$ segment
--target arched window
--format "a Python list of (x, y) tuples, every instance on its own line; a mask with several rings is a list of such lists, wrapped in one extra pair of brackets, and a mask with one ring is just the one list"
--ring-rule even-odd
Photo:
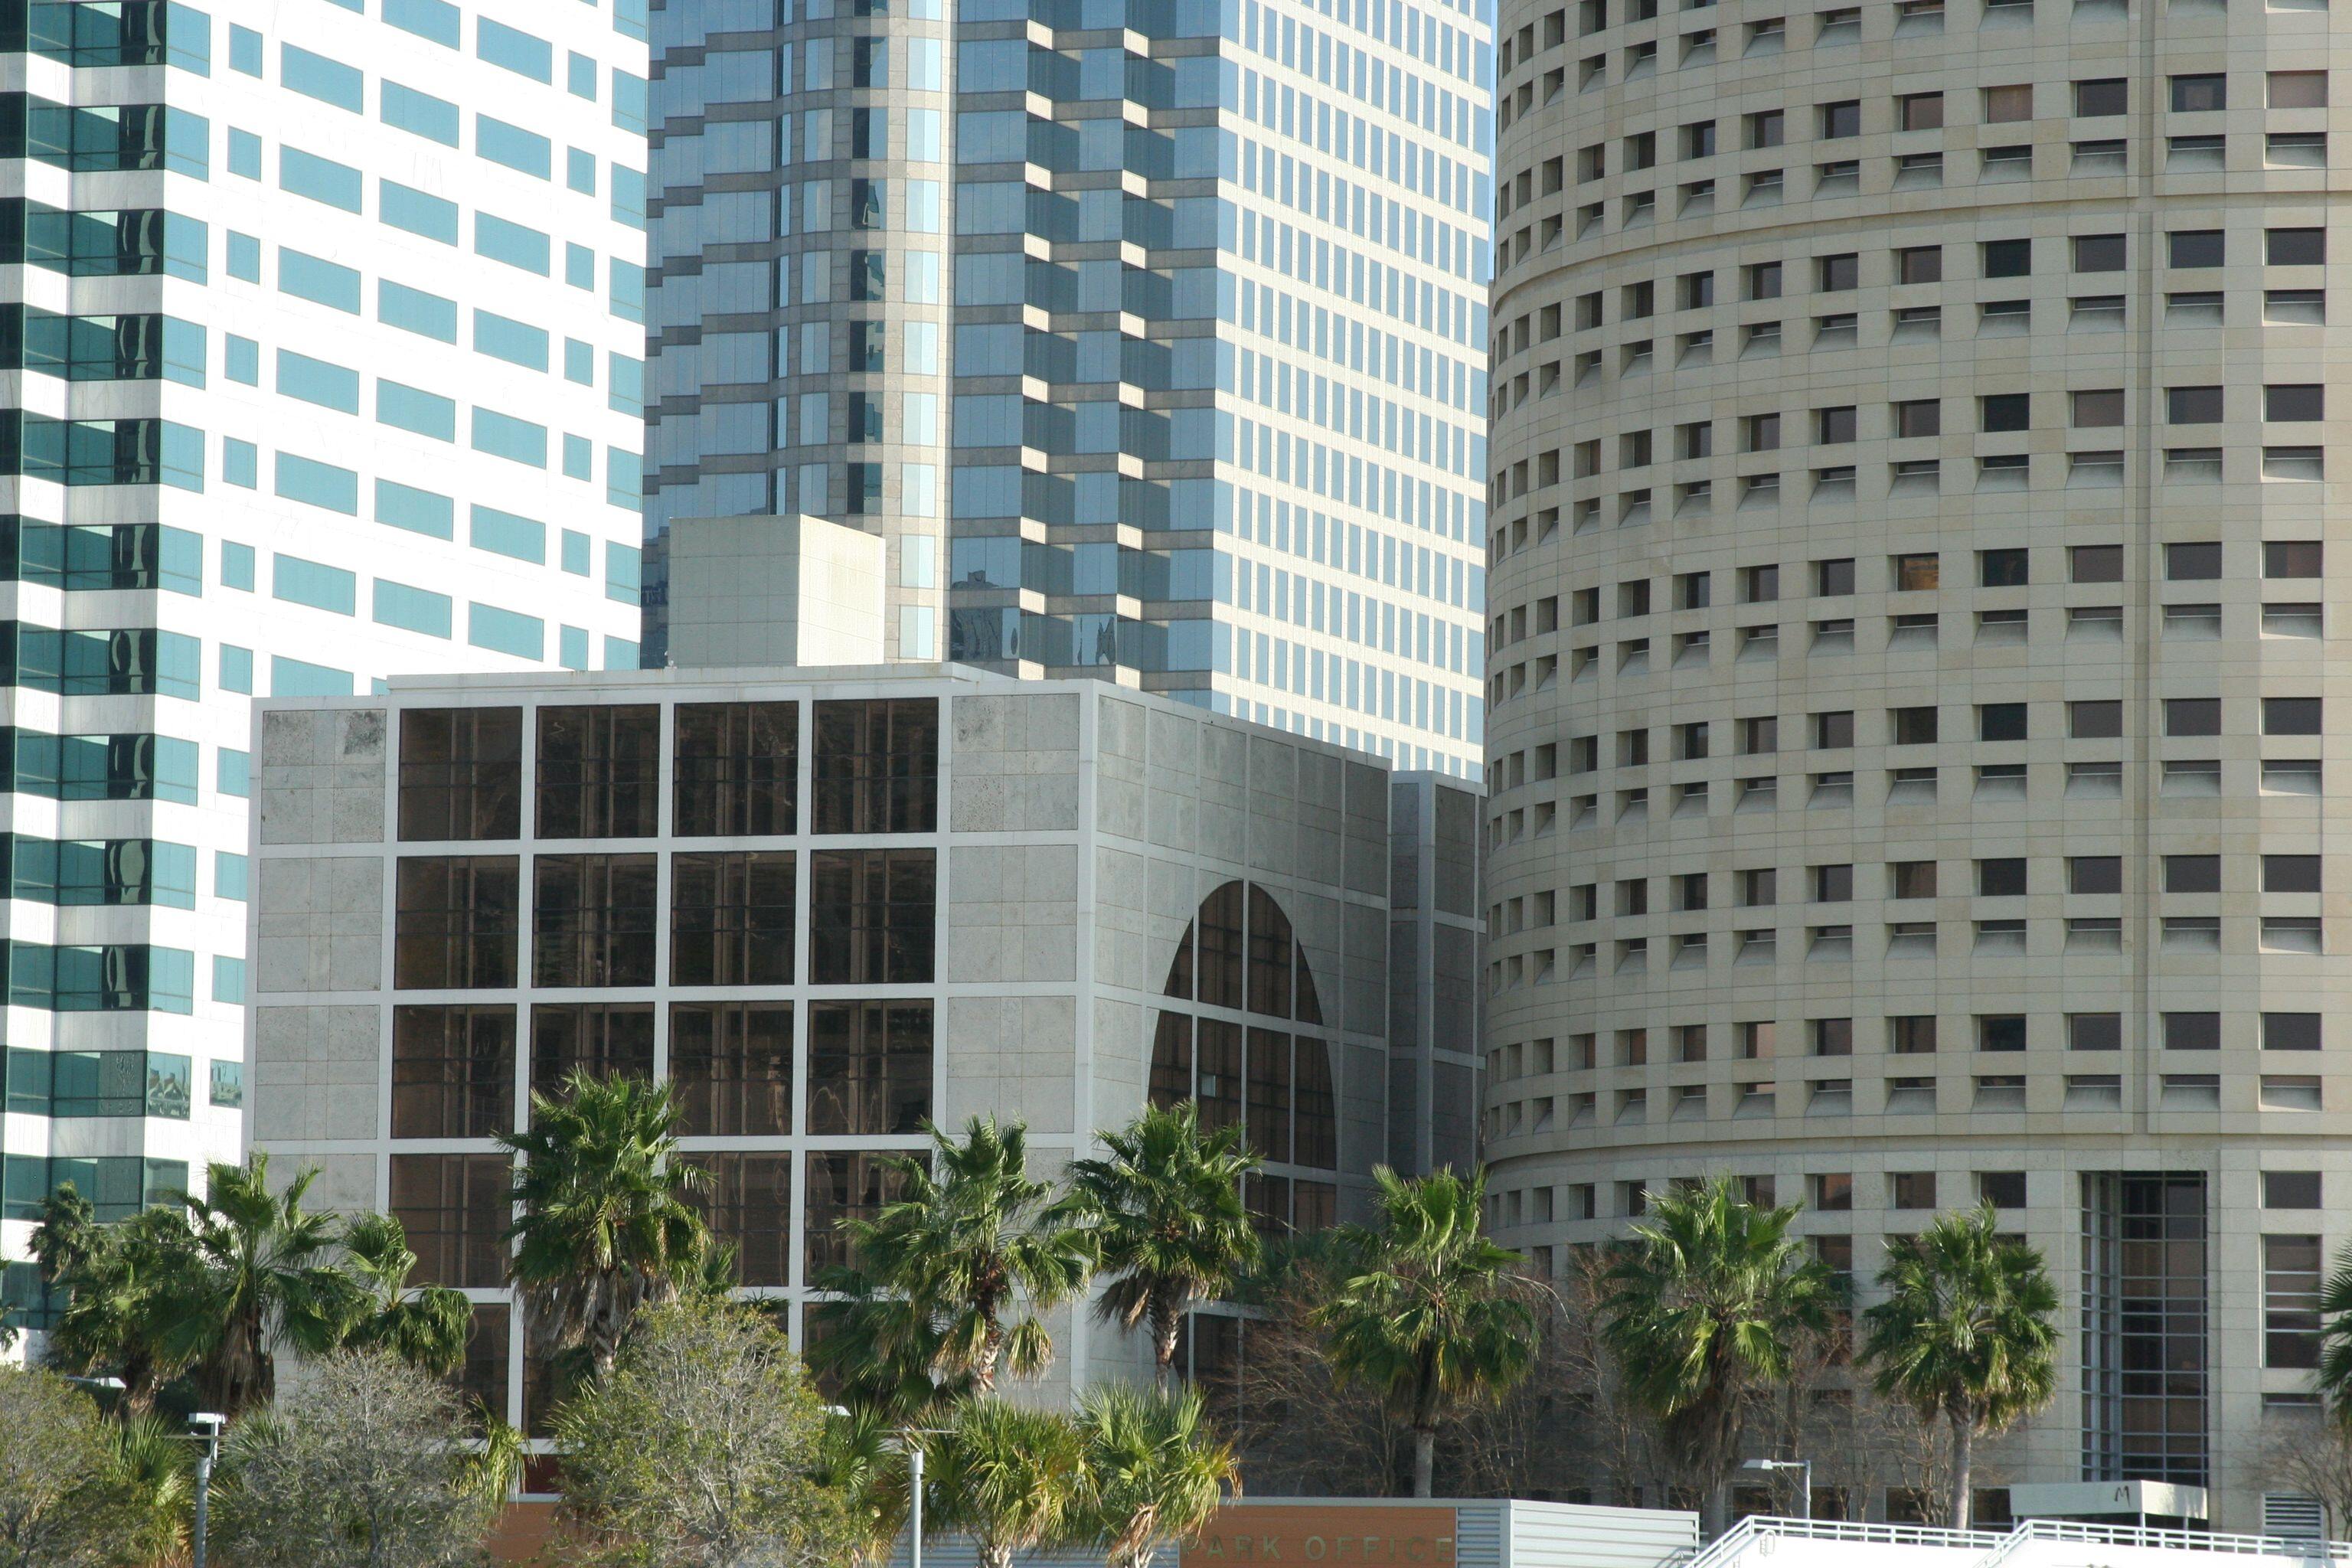
[[(1242, 1126), (1248, 1144), (1272, 1166), (1328, 1172), (1337, 1167), (1336, 1104), (1330, 1050), (1311, 968), (1286, 914), (1266, 889), (1235, 880), (1223, 884), (1204, 899), (1176, 947), (1163, 993), (1170, 1002), (1157, 1019), (1149, 1094), (1157, 1107), (1193, 1099), (1204, 1127)], [(1337, 1193), (1331, 1184), (1271, 1169), (1253, 1178), (1249, 1200), (1266, 1226), (1306, 1228), (1330, 1223)]]

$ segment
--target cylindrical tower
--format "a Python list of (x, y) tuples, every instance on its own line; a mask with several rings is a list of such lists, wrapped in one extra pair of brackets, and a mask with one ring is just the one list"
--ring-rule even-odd
[(2147, 1478), (2208, 1487), (2216, 1527), (2254, 1531), (2295, 1487), (2263, 1455), (2307, 1413), (2320, 1260), (2352, 1235), (2320, 1205), (2352, 1202), (2341, 985), (2347, 873), (2326, 834), (2351, 817), (2341, 734), (2352, 713), (2326, 584), (2352, 563), (2352, 541), (2329, 543), (2352, 472), (2327, 404), (2352, 300), (2328, 298), (2331, 226), (2347, 175), (2329, 156), (2332, 54), (2352, 37), (2318, 4), (1936, 0), (1797, 11), (1763, 1), (1507, 0), (1500, 20), (1491, 476), (1488, 1142), (1505, 1238), (1548, 1250), (1621, 1233), (1648, 1186), (1722, 1171), (1809, 1209), (1800, 1225), (1869, 1299), (1885, 1237), (1986, 1197), (2044, 1252), (2064, 1295), (2063, 1393), (1996, 1457), (2006, 1482)]

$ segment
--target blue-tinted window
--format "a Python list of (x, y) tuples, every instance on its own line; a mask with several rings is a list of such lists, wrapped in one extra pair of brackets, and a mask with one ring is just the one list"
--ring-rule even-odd
[(567, 90), (574, 96), (593, 101), (597, 92), (597, 65), (594, 58), (572, 51), (567, 57)]
[(262, 142), (257, 134), (232, 126), (227, 132), (227, 169), (232, 175), (258, 181), (262, 176)]
[[(215, 956), (213, 960), (212, 1000), (225, 1004), (243, 1005), (247, 998), (247, 964), (243, 957)], [(242, 1103), (242, 1064), (216, 1061), (212, 1064), (214, 1076), (213, 1104)], [(233, 1076), (235, 1101), (223, 1100), (223, 1076), (226, 1071)]]
[(357, 371), (281, 348), (277, 355), (277, 390), (283, 395), (348, 414), (358, 414), (360, 377)]
[(256, 237), (231, 231), (226, 236), (226, 270), (233, 279), (257, 283), (260, 282), (260, 245)]
[(608, 504), (633, 511), (641, 510), (643, 454), (608, 446), (605, 450), (607, 497)]
[(593, 385), (593, 345), (568, 337), (565, 341), (564, 375), (567, 380), (583, 385)]
[(262, 35), (257, 31), (232, 23), (230, 29), (230, 65), (233, 71), (259, 78), (264, 74), (264, 54)]
[(545, 233), (488, 213), (477, 213), (475, 222), (475, 249), (478, 255), (542, 276), (549, 275), (551, 239)]
[(587, 437), (567, 433), (562, 437), (562, 469), (566, 478), (584, 482), (592, 481), (593, 476), (593, 443)]
[(248, 861), (246, 856), (224, 850), (215, 852), (214, 875), (215, 897), (246, 901), (248, 898)]
[(457, 6), (444, 0), (383, 0), (382, 16), (385, 23), (453, 49), (461, 47), (461, 14)]
[(476, 145), (478, 155), (540, 179), (551, 179), (551, 148), (549, 138), (488, 115), (476, 114)]
[(544, 426), (478, 405), (471, 413), (471, 443), (473, 449), (543, 469), (547, 460), (547, 431)]
[[(221, 794), (242, 798), (249, 796), (250, 785), (250, 760), (248, 752), (224, 747), (216, 749), (215, 788)], [(286, 695), (282, 690), (273, 694)]]
[(226, 587), (251, 592), (255, 584), (256, 554), (253, 546), (231, 542), (223, 542), (219, 562), (220, 580)]
[(258, 345), (257, 342), (233, 334), (225, 334), (224, 374), (229, 380), (249, 385), (258, 385)]
[(380, 86), (380, 117), (384, 123), (454, 148), (460, 144), (460, 114), (457, 104), (386, 79)]
[(606, 597), (624, 604), (636, 605), (641, 602), (642, 552), (638, 547), (609, 541), (605, 547)]
[(470, 509), (468, 542), (474, 547), (542, 566), (545, 563), (545, 525), (536, 521), (477, 504)]
[(386, 279), (379, 279), (378, 319), (387, 324), (455, 345), (457, 341), (457, 307), (456, 301)]
[(446, 639), (453, 635), (453, 602), (447, 595), (379, 578), (374, 582), (373, 618), (377, 623)]
[(250, 694), (253, 689), (253, 652), (249, 649), (222, 643), (218, 647), (218, 683), (222, 689), (233, 692)]
[(644, 412), (644, 362), (635, 356), (615, 353), (607, 353), (608, 406), (614, 411), (637, 416)]
[(454, 247), (458, 242), (458, 210), (457, 204), (389, 180), (379, 180), (379, 212), (382, 222)]
[[(568, 286), (593, 291), (595, 287), (595, 256), (589, 247), (567, 241), (565, 259), (565, 281)], [(640, 303), (643, 286), (640, 281)]]
[(610, 302), (610, 313), (617, 318), (633, 322), (644, 321), (644, 267), (614, 257), (608, 262)]
[(646, 228), (646, 177), (645, 173), (616, 163), (610, 167), (610, 215), (614, 220), (641, 229)]
[(457, 406), (453, 399), (387, 380), (377, 380), (376, 419), (381, 423), (453, 444), (456, 438)]
[(355, 214), (362, 212), (362, 177), (359, 169), (289, 146), (280, 146), (280, 184), (287, 192)]
[(473, 312), (473, 347), (478, 352), (542, 373), (548, 368), (549, 335), (542, 329), (479, 309)]
[(271, 696), (348, 696), (352, 693), (353, 677), (350, 672), (281, 656), (273, 656), (271, 662)]
[(543, 83), (552, 83), (552, 46), (545, 39), (485, 17), (477, 17), (477, 56), (492, 64)]
[(282, 246), (278, 252), (279, 290), (355, 315), (360, 313), (361, 275), (355, 270)]
[(364, 112), (364, 75), (360, 69), (288, 43), (281, 45), (281, 84), (289, 89), (355, 113)]
[(583, 628), (562, 625), (559, 631), (559, 661), (564, 668), (585, 672), (590, 667), (589, 633)]
[(352, 470), (281, 451), (275, 461), (275, 493), (280, 497), (348, 515), (357, 516), (357, 475)]
[(596, 189), (596, 161), (593, 153), (579, 148), (567, 148), (567, 187), (574, 193), (593, 196)]
[(543, 657), (543, 623), (540, 618), (481, 604), (470, 604), (468, 616), (467, 640), (471, 646), (536, 661)]
[(604, 668), (608, 670), (635, 669), (640, 667), (641, 648), (636, 641), (608, 636), (604, 639)]
[(454, 502), (452, 498), (379, 478), (374, 483), (374, 520), (380, 523), (447, 541), (454, 537)]
[(356, 615), (356, 577), (352, 572), (281, 553), (273, 556), (273, 596), (278, 599), (346, 616)]
[(240, 488), (253, 489), (257, 487), (257, 450), (255, 444), (232, 437), (223, 437), (223, 476), (226, 482)]
[(612, 121), (615, 126), (644, 135), (648, 131), (648, 83), (645, 79), (615, 68), (612, 71)]
[(586, 533), (566, 529), (561, 532), (560, 565), (563, 572), (586, 577), (592, 574), (592, 541)]

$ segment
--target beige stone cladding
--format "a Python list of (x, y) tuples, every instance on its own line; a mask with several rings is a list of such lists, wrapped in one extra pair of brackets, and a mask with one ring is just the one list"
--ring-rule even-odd
[[(1850, 1176), (1851, 1211), (1807, 1214), (1869, 1299), (1883, 1237), (1988, 1194), (2048, 1257), (2064, 1298), (2064, 1392), (1999, 1458), (2009, 1480), (2147, 1474), (2209, 1482), (2216, 1528), (2260, 1529), (2265, 1494), (2294, 1489), (2259, 1456), (2308, 1415), (2307, 1238), (2332, 1257), (2346, 1199), (2345, 872), (2330, 837), (2345, 823), (2352, 689), (2332, 661), (2347, 462), (2330, 363), (2342, 355), (2335, 65), (2347, 37), (2324, 7), (1949, 0), (1795, 11), (1773, 4), (1520, 0), (1498, 26), (1498, 205), (1491, 483), (1486, 1138), (1504, 1234), (1546, 1257), (1622, 1231), (1640, 1187), (1723, 1170), (1811, 1202), (1816, 1175)], [(2121, 1352), (2105, 1263), (2084, 1258), (2109, 1173), (2177, 1173), (2202, 1242), (2180, 1242), (2208, 1317), (2171, 1347), (2196, 1363), (2145, 1443), (2101, 1360)], [(2263, 1205), (2263, 1173), (2318, 1173), (2322, 1206), (2309, 1206)]]

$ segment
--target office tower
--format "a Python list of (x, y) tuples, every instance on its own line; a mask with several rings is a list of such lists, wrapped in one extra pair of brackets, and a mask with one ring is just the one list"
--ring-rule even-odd
[[(21, 0), (0, 12), (6, 272), (0, 408), (5, 610), (8, 1014), (0, 1258), (23, 1259), (29, 1216), (56, 1181), (70, 1179), (110, 1218), (173, 1192), (239, 1149), (251, 695), (360, 692), (393, 671), (635, 665), (646, 28), (625, 4), (381, 0), (249, 8)], [(9, 1296), (37, 1324), (43, 1312), (18, 1265)]]
[(660, 538), (671, 517), (803, 512), (879, 532), (889, 544), (892, 657), (955, 659), (1029, 676), (1088, 673), (1463, 777), (1478, 768), (1488, 32), (1483, 6), (1365, 0), (1286, 5), (1093, 0), (677, 0), (655, 13), (647, 662), (663, 655)]
[[(1029, 682), (939, 664), (856, 669), (652, 670), (596, 675), (394, 679), (388, 694), (266, 702), (260, 722), (253, 1141), (280, 1162), (320, 1166), (313, 1203), (398, 1214), (426, 1280), (464, 1289), (478, 1306), (467, 1380), (499, 1411), (542, 1434), (547, 1387), (512, 1329), (502, 1272), (509, 1159), (491, 1139), (529, 1118), (529, 1096), (581, 1068), (664, 1077), (680, 1090), (687, 1155), (713, 1173), (705, 1212), (736, 1243), (746, 1291), (781, 1302), (796, 1340), (816, 1269), (844, 1258), (837, 1223), (889, 1195), (880, 1152), (921, 1150), (926, 1117), (956, 1130), (975, 1114), (1024, 1119), (1043, 1173), (1153, 1101), (1195, 1099), (1212, 1125), (1238, 1124), (1266, 1163), (1244, 1194), (1269, 1234), (1365, 1217), (1371, 1167), (1385, 1158), (1393, 1111), (1385, 1029), (1410, 971), (1389, 965), (1391, 778), (1376, 759), (1083, 679)], [(1146, 1343), (1062, 1309), (1049, 1391), (1148, 1367)], [(1233, 1366), (1247, 1328), (1223, 1308), (1195, 1319), (1186, 1354), (1202, 1375)], [(1419, 876), (1439, 889), (1467, 885), (1468, 837)]]
[(1513, 1241), (1549, 1247), (1622, 1232), (1644, 1186), (1720, 1170), (1812, 1206), (1801, 1227), (1869, 1294), (1886, 1237), (1984, 1197), (2045, 1254), (2063, 1296), (2063, 1396), (2000, 1451), (2011, 1481), (2146, 1479), (2206, 1489), (2215, 1526), (2252, 1531), (2283, 1482), (2262, 1452), (2309, 1404), (2321, 1257), (2349, 1237), (2325, 1216), (2352, 1199), (2337, 1081), (2341, 922), (2325, 837), (2342, 819), (2345, 687), (2322, 661), (2340, 458), (2326, 421), (2332, 314), (2329, 14), (2318, 8), (1954, 0), (1811, 9), (1528, 0), (1501, 19), (1491, 681), (1491, 1146)]

